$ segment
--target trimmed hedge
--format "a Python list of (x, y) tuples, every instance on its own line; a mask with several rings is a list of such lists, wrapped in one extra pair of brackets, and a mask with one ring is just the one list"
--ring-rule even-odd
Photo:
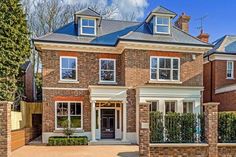
[(72, 136), (68, 138), (69, 137), (61, 136), (53, 136), (49, 138), (48, 145), (51, 146), (63, 146), (78, 145), (88, 145), (88, 138), (86, 136), (82, 136), (76, 137), (78, 136)]
[(200, 129), (204, 127), (204, 116), (192, 113), (172, 113), (170, 112), (165, 115), (159, 112), (150, 112), (150, 139), (151, 143), (195, 143), (204, 142), (204, 129)]
[(236, 112), (220, 112), (219, 115), (218, 127), (219, 141), (221, 143), (236, 143)]

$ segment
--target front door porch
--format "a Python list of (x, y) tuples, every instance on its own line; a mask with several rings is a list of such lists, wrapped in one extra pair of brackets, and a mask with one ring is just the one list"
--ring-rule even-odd
[(127, 98), (126, 92), (127, 88), (126, 87), (112, 86), (90, 86), (89, 89), (90, 89), (91, 111), (91, 136), (92, 134), (91, 142), (95, 142), (98, 140), (105, 139), (109, 139), (127, 141), (126, 139), (127, 129), (127, 105), (126, 96)]

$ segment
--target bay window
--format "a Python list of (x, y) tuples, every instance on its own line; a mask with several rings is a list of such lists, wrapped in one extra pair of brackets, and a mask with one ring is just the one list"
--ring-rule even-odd
[(179, 81), (180, 65), (180, 60), (179, 58), (175, 58), (159, 57), (151, 57), (150, 62), (150, 74), (151, 80), (166, 81)]
[(80, 102), (57, 102), (56, 105), (56, 127), (57, 129), (61, 129), (67, 127), (67, 124), (69, 128), (80, 129), (82, 129), (82, 103)]

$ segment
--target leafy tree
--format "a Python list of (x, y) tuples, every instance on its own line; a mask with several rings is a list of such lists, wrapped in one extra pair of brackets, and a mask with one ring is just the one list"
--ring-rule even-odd
[(19, 73), (19, 69), (20, 67), (30, 55), (30, 46), (29, 33), (27, 27), (27, 23), (26, 18), (19, 0), (1, 0), (0, 3), (0, 101), (13, 101), (15, 93), (17, 89), (16, 82), (17, 84), (17, 77)]

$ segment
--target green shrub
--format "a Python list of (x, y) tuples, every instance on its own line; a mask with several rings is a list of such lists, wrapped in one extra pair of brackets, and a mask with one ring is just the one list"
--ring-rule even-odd
[(219, 142), (224, 143), (235, 143), (236, 141), (236, 112), (220, 112), (219, 115), (218, 130), (219, 138)]
[(48, 143), (49, 146), (63, 146), (78, 145), (87, 145), (88, 143), (88, 138), (85, 136), (80, 136), (78, 137), (74, 136), (68, 137), (70, 138), (63, 136), (52, 136), (54, 137), (50, 137)]
[(159, 142), (163, 142), (164, 138), (164, 133), (163, 118), (163, 114), (160, 112), (150, 112), (150, 141), (154, 143), (156, 142), (161, 143)]

